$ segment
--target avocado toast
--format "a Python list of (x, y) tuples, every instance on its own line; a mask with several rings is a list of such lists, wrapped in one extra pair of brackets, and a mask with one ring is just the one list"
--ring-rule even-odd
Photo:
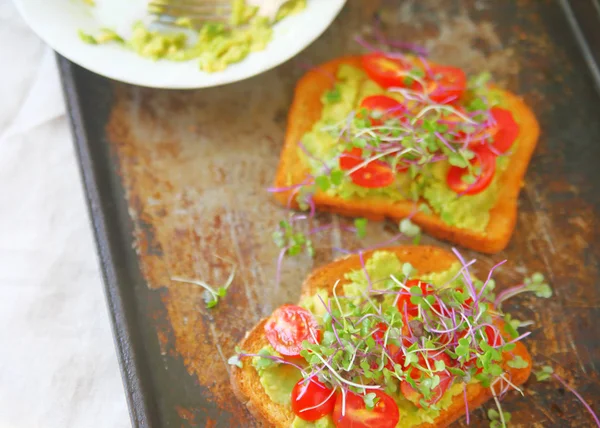
[(313, 272), (303, 284), (299, 306), (285, 305), (257, 324), (241, 342), (233, 362), (231, 381), (235, 394), (259, 420), (270, 426), (283, 427), (344, 427), (363, 421), (361, 426), (396, 427), (444, 427), (490, 399), (524, 383), (530, 374), (531, 358), (515, 331), (505, 328), (504, 315), (491, 301), (492, 280), (479, 281), (468, 272), (468, 265), (460, 257), (440, 248), (424, 246), (401, 246), (354, 255), (334, 262)]
[[(399, 67), (396, 59), (373, 54), (362, 57), (344, 57), (326, 63), (310, 71), (298, 82), (289, 115), (286, 136), (275, 180), (276, 199), (284, 205), (294, 208), (311, 206), (319, 210), (375, 220), (392, 219), (397, 221), (408, 217), (431, 235), (484, 253), (495, 253), (505, 248), (515, 227), (518, 197), (528, 165), (539, 136), (539, 126), (532, 112), (518, 96), (487, 84), (484, 75), (467, 80), (461, 69), (439, 66), (414, 56), (406, 60), (412, 65), (396, 72), (404, 80), (397, 89), (384, 76), (375, 74), (364, 64), (386, 60), (385, 67)], [(438, 81), (429, 82), (422, 76), (436, 67), (460, 82), (461, 92), (444, 91), (441, 98), (425, 88), (440, 86)]]

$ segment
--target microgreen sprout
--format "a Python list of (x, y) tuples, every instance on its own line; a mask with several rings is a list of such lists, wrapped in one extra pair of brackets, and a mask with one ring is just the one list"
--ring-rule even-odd
[(544, 381), (550, 379), (552, 375), (554, 372), (553, 368), (551, 366), (545, 365), (538, 370), (534, 372), (537, 381)]
[(204, 289), (204, 299), (206, 304), (206, 308), (213, 308), (219, 303), (219, 299), (223, 298), (226, 296), (228, 289), (232, 283), (235, 276), (236, 270), (234, 267), (225, 283), (221, 286), (215, 287), (210, 285), (203, 281), (196, 279), (189, 279), (181, 277), (171, 277), (172, 281), (197, 285)]
[(356, 234), (358, 238), (364, 238), (366, 235), (367, 218), (356, 218), (354, 221), (354, 225), (356, 229)]
[(537, 272), (529, 277), (525, 278), (524, 283), (518, 286), (507, 289), (502, 292), (496, 297), (495, 304), (497, 307), (501, 307), (501, 304), (508, 299), (524, 292), (533, 292), (537, 297), (544, 298), (550, 298), (552, 295), (552, 289), (545, 281), (543, 274)]
[(421, 234), (421, 228), (417, 225), (412, 222), (410, 218), (403, 218), (399, 224), (399, 228), (400, 232), (408, 237), (413, 238), (413, 242), (417, 245), (420, 240)]

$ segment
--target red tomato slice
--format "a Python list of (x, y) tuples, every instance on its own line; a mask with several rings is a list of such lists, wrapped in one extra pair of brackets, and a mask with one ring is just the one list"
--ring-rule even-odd
[(376, 343), (380, 345), (383, 345), (385, 341), (385, 335), (387, 331), (388, 327), (388, 325), (382, 322), (375, 325), (376, 329), (372, 334), (372, 336)]
[(396, 118), (401, 120), (406, 118), (405, 114), (407, 110), (403, 104), (392, 98), (384, 95), (376, 95), (372, 96), (368, 96), (362, 100), (360, 107), (371, 112), (377, 112), (381, 114), (380, 118), (369, 117), (372, 126), (377, 126), (381, 125), (386, 121), (390, 119)]
[(384, 88), (395, 87), (406, 87), (404, 81), (405, 73), (411, 70), (414, 66), (410, 62), (388, 57), (381, 53), (370, 53), (362, 56), (362, 65), (368, 76)]
[[(492, 347), (498, 347), (502, 345), (503, 339), (498, 329), (494, 328), (490, 325), (486, 325), (483, 330), (484, 330), (486, 342)], [(481, 332), (479, 335), (475, 335), (481, 337)]]
[(386, 187), (394, 183), (395, 179), (395, 175), (391, 168), (384, 164), (382, 165), (378, 163), (372, 162), (350, 174), (351, 179), (356, 185), (367, 188), (377, 188)]
[(427, 91), (430, 99), (435, 102), (447, 104), (458, 100), (462, 95), (466, 88), (467, 80), (465, 72), (459, 68), (447, 66), (432, 66), (428, 82)]
[(305, 340), (312, 343), (318, 343), (320, 336), (316, 320), (309, 311), (301, 307), (293, 305), (283, 305), (274, 312), (265, 324), (264, 328), (267, 340), (276, 351), (285, 356), (295, 357), (299, 356), (302, 349), (302, 342)]
[[(401, 348), (390, 342), (390, 338), (388, 338), (387, 350), (394, 364), (398, 364), (403, 365), (405, 360), (405, 356), (401, 349)], [(376, 330), (371, 334), (377, 344), (383, 346), (385, 342), (385, 335), (389, 326), (384, 323), (378, 323), (376, 326)], [(397, 339), (402, 339), (404, 346), (410, 346), (411, 342), (403, 337)], [(393, 371), (393, 364), (389, 360), (385, 367)], [(408, 334), (408, 329), (404, 326), (402, 329), (402, 334), (407, 337)], [(378, 363), (373, 364), (373, 368), (378, 367)]]
[[(350, 174), (352, 181), (359, 186), (367, 188), (377, 188), (389, 186), (395, 181), (395, 176), (391, 168), (384, 162), (378, 160), (374, 160)], [(359, 148), (353, 148), (352, 150), (344, 152), (340, 155), (339, 162), (340, 169), (345, 170), (353, 169), (365, 161), (362, 157), (362, 150)]]
[(504, 153), (510, 149), (519, 135), (519, 127), (513, 117), (512, 113), (508, 110), (497, 107), (493, 107), (491, 111), (492, 116), (496, 122), (495, 129), (493, 133), (493, 140), (492, 145), (495, 150), (500, 153)]
[(362, 158), (362, 149), (355, 147), (350, 150), (351, 151), (346, 151), (341, 154), (339, 160), (339, 166), (341, 170), (349, 170), (357, 166), (366, 160)]
[(335, 394), (333, 390), (312, 376), (309, 380), (302, 379), (295, 385), (292, 391), (291, 404), (293, 412), (300, 418), (307, 421), (315, 421), (333, 412), (335, 401)]
[(381, 391), (377, 390), (373, 390), (378, 400), (373, 409), (367, 409), (362, 396), (349, 391), (345, 395), (345, 412), (342, 416), (343, 400), (343, 394), (338, 392), (333, 414), (333, 419), (334, 423), (337, 428), (395, 428), (400, 418), (399, 410), (397, 405), (393, 398)]
[[(405, 305), (406, 307), (406, 312), (410, 317), (418, 316), (418, 306), (411, 302), (411, 294), (405, 290), (401, 290), (397, 302), (397, 307), (401, 314), (405, 314)], [(427, 296), (433, 294), (434, 290), (433, 286), (427, 282), (416, 279), (411, 279), (406, 282), (406, 287), (411, 288), (416, 286), (420, 288), (423, 296)]]
[(467, 183), (462, 180), (463, 176), (468, 175), (469, 169), (451, 166), (447, 175), (447, 184), (454, 192), (462, 194), (472, 195), (480, 193), (488, 187), (494, 177), (496, 166), (496, 157), (485, 145), (480, 145), (472, 149), (476, 156), (470, 161), (473, 166), (479, 166), (481, 170), (480, 175), (476, 177), (476, 181), (472, 184)]

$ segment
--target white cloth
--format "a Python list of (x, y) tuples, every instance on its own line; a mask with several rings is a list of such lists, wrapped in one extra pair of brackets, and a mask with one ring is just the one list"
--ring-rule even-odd
[(0, 0), (0, 218), (0, 428), (55, 428), (131, 427), (107, 312), (96, 253), (62, 97), (54, 55), (26, 26), (9, 0)]

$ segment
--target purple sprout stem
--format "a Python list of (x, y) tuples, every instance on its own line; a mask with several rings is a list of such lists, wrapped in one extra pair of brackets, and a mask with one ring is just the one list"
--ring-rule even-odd
[(499, 307), (500, 304), (506, 300), (519, 294), (526, 286), (525, 284), (522, 284), (517, 286), (509, 288), (499, 293), (494, 302), (494, 307)]
[(488, 284), (491, 279), (492, 275), (496, 268), (497, 268), (504, 264), (507, 260), (505, 259), (492, 267), (489, 272), (487, 278), (480, 291), (477, 299), (481, 299), (482, 296)]
[(456, 149), (452, 147), (450, 143), (442, 136), (440, 132), (436, 131), (435, 130), (434, 134), (447, 148), (453, 152), (456, 152)]
[(308, 236), (312, 235), (328, 230), (332, 229), (334, 226), (334, 224), (329, 224), (321, 226), (311, 229), (307, 234)]
[(478, 305), (478, 298), (476, 290), (474, 285), (470, 277), (470, 272), (469, 274), (468, 266), (466, 262), (460, 253), (457, 249), (453, 247), (452, 250), (459, 260), (464, 267), (463, 274), (465, 281), (469, 287), (471, 296), (473, 298), (475, 305)]
[(523, 339), (533, 333), (530, 331), (521, 335), (514, 339), (509, 342), (506, 343), (509, 344), (515, 343)]
[(552, 376), (567, 389), (576, 396), (576, 397), (584, 406), (593, 418), (595, 422), (597, 427), (600, 427), (600, 421), (598, 417), (591, 407), (576, 390), (568, 385), (565, 380), (555, 373), (553, 373)]
[(275, 289), (278, 290), (279, 288), (281, 276), (281, 271), (284, 257), (288, 250), (289, 250), (290, 246), (289, 245), (281, 249), (277, 259), (276, 274), (276, 278)]

